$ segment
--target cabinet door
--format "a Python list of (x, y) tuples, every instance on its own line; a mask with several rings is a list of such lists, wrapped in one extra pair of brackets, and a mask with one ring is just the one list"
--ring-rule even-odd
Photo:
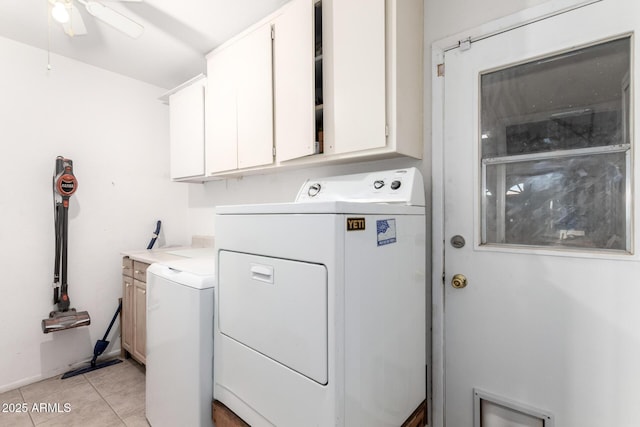
[(324, 104), (325, 119), (324, 123), (325, 153), (342, 153), (382, 147), (386, 146), (386, 73), (385, 0), (323, 0), (323, 44), (325, 73)]
[(276, 154), (278, 162), (314, 154), (314, 127), (315, 123), (314, 100), (315, 85), (314, 80), (314, 9), (312, 0), (293, 0), (285, 9), (282, 15), (278, 16), (274, 22), (274, 32), (275, 32), (273, 57), (274, 63), (274, 113)]
[(237, 147), (237, 119), (236, 76), (235, 69), (236, 65), (236, 52), (232, 45), (217, 52), (208, 59), (207, 68), (208, 73), (206, 99), (206, 125), (205, 130), (206, 140), (205, 147), (206, 171), (207, 175), (218, 172), (232, 170), (238, 168)]
[(245, 168), (273, 163), (273, 98), (271, 25), (263, 25), (237, 41), (233, 47), (237, 53), (237, 137), (238, 168)]
[(145, 364), (146, 344), (146, 283), (134, 279), (134, 314), (135, 318), (134, 333), (134, 345), (133, 354), (136, 359)]
[(134, 317), (134, 290), (133, 279), (127, 276), (123, 276), (123, 280), (122, 321), (122, 346), (126, 351), (131, 352), (133, 351)]
[(170, 140), (171, 178), (175, 179), (205, 175), (204, 174), (204, 82), (200, 80), (171, 95), (169, 99), (170, 111)]

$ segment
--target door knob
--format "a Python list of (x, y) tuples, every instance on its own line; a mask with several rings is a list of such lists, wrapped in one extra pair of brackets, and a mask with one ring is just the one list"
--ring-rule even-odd
[(454, 288), (459, 289), (465, 288), (468, 284), (466, 276), (462, 274), (455, 274), (451, 280), (451, 284)]

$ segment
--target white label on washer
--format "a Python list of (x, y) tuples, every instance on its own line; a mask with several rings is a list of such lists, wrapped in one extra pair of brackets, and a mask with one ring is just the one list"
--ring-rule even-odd
[(381, 246), (397, 242), (396, 241), (396, 223), (395, 219), (387, 219), (383, 220), (376, 220), (377, 230), (377, 245)]

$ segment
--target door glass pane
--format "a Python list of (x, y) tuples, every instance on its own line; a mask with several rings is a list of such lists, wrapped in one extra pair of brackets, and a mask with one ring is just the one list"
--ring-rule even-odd
[(630, 181), (629, 87), (630, 59), (630, 36), (480, 75), (481, 98), (482, 212), (482, 243), (563, 247), (629, 251), (630, 207), (627, 192)]

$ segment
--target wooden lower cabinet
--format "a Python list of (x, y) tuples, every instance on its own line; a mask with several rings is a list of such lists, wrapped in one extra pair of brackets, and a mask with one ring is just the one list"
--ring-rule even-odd
[(134, 339), (133, 354), (134, 358), (142, 363), (146, 363), (145, 355), (146, 341), (146, 283), (138, 280), (134, 280), (134, 332)]
[(132, 322), (134, 310), (133, 311), (134, 290), (133, 279), (127, 276), (123, 276), (123, 290), (121, 318), (121, 333), (122, 341), (121, 346), (124, 351), (129, 352), (133, 352), (133, 339), (134, 327), (133, 329), (134, 322)]
[(121, 321), (121, 345), (124, 357), (132, 357), (142, 364), (146, 362), (145, 356), (146, 338), (146, 270), (149, 266), (149, 264), (133, 260), (128, 257), (124, 257), (122, 262), (123, 280), (123, 291)]

